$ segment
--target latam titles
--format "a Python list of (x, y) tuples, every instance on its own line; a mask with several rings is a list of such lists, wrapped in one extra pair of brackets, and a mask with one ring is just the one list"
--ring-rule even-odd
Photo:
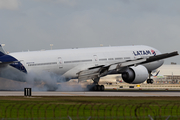
[(151, 55), (151, 52), (148, 50), (145, 50), (141, 51), (133, 51), (133, 53), (135, 56), (142, 55)]

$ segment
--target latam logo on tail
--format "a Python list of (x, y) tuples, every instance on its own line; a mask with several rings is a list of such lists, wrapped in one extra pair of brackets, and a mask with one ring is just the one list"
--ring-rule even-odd
[(156, 56), (156, 52), (153, 50), (149, 51), (151, 50), (143, 50), (141, 51), (133, 51), (133, 53), (135, 56), (142, 55), (152, 55), (152, 53), (155, 57)]

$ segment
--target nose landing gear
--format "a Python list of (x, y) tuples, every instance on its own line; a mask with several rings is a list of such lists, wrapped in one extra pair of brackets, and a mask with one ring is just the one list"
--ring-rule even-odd
[(154, 80), (152, 79), (151, 78), (152, 75), (150, 71), (149, 73), (149, 79), (147, 79), (147, 84), (153, 84)]
[(153, 84), (154, 80), (152, 79), (147, 79), (147, 84)]

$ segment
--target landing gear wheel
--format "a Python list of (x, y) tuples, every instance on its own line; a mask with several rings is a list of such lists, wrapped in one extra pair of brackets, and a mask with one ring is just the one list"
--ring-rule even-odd
[(153, 84), (154, 80), (153, 82), (153, 79), (147, 79), (147, 84)]
[(98, 89), (97, 85), (96, 84), (93, 88), (94, 91), (97, 91)]
[(99, 79), (101, 78), (97, 77), (93, 79), (91, 79), (95, 82), (91, 85), (88, 85), (87, 88), (91, 91), (104, 91), (104, 85), (98, 85), (99, 81)]
[(147, 84), (151, 83), (150, 82), (150, 79), (147, 79)]
[(100, 91), (101, 89), (100, 85), (96, 85), (97, 87), (97, 91)]
[(101, 91), (104, 91), (105, 87), (104, 89), (104, 85), (101, 85), (100, 88)]
[(100, 91), (100, 89), (101, 89), (99, 85), (95, 85), (93, 88), (94, 91)]
[(150, 79), (150, 83), (153, 84), (154, 80), (153, 82), (153, 79)]
[(154, 80), (153, 82), (153, 79), (151, 79), (152, 73), (151, 75), (151, 71), (149, 71), (149, 79), (147, 79), (147, 84), (153, 84)]
[(104, 85), (87, 85), (87, 89), (91, 91), (104, 91), (105, 87), (104, 89)]

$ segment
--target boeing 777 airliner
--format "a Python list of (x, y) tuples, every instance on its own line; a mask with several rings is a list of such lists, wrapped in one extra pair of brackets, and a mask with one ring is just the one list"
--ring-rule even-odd
[(147, 83), (153, 83), (153, 80), (151, 78), (151, 72), (159, 67), (164, 63), (163, 59), (178, 55), (177, 51), (169, 53), (162, 54), (161, 52), (156, 49), (152, 47), (141, 45), (136, 46), (125, 46), (103, 47), (89, 48), (67, 49), (53, 50), (41, 51), (25, 52), (21, 52), (6, 54), (0, 45), (0, 77), (2, 77), (18, 81), (25, 81), (24, 77), (30, 72), (34, 72), (47, 71), (59, 75), (63, 76), (67, 80), (74, 79), (78, 79), (79, 82), (84, 80), (91, 79), (94, 81), (93, 85), (87, 87), (91, 87), (92, 90), (99, 91), (104, 91), (104, 86), (98, 84), (101, 77), (112, 74), (122, 74), (122, 78), (126, 83), (135, 84), (139, 84), (145, 82), (147, 79)]

